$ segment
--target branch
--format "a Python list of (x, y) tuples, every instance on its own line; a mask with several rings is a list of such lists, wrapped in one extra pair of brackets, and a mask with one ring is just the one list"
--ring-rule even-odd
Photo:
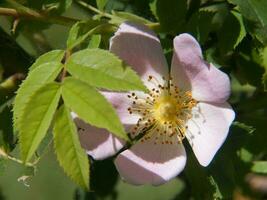
[[(101, 11), (87, 3), (81, 0), (76, 0), (75, 2), (79, 5), (103, 17), (105, 17), (111, 19), (118, 19), (118, 21), (127, 21), (127, 20), (118, 16), (107, 13), (108, 12)], [(157, 22), (153, 22), (145, 24), (147, 26), (151, 29), (157, 32), (158, 31), (160, 30), (160, 24)]]
[(44, 13), (41, 13), (31, 9), (27, 9), (27, 12), (21, 10), (17, 10), (12, 8), (6, 8), (0, 7), (0, 15), (9, 16), (11, 16), (15, 18), (35, 20), (45, 22), (69, 26), (80, 20), (76, 19), (62, 16), (50, 16)]
[(10, 160), (20, 164), (23, 164), (29, 167), (34, 167), (34, 164), (32, 163), (26, 162), (28, 163), (22, 163), (24, 162), (20, 160), (7, 154), (6, 152), (1, 149), (0, 150), (0, 158), (2, 158)]
[(89, 10), (94, 12), (95, 13), (100, 15), (111, 19), (113, 18), (117, 18), (121, 19), (121, 18), (110, 14), (105, 12), (101, 11), (94, 7), (89, 4), (88, 4), (85, 2), (80, 0), (76, 0), (75, 2), (85, 8), (89, 9)]

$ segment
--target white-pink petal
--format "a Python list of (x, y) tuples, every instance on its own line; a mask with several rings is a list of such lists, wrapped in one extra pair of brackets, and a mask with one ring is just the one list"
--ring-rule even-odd
[(129, 106), (130, 108), (132, 104), (132, 102), (128, 97), (129, 93), (111, 92), (110, 92), (104, 91), (106, 92), (101, 92), (110, 103), (112, 104), (116, 111), (122, 123), (126, 129), (126, 131), (128, 131), (132, 128), (131, 127), (135, 125), (140, 117), (139, 115), (132, 113), (134, 114), (130, 114), (128, 110)]
[(85, 149), (87, 153), (95, 159), (97, 160), (101, 160), (114, 155), (115, 154), (123, 147), (125, 143), (123, 140), (119, 139), (111, 134), (106, 130), (91, 126), (91, 125), (87, 124), (80, 119), (79, 118), (75, 118), (74, 120), (78, 128), (79, 138), (80, 138), (81, 146)]
[(163, 52), (160, 42), (155, 33), (143, 25), (127, 22), (120, 25), (119, 29), (111, 39), (110, 44), (110, 51), (117, 55), (134, 69), (141, 77), (145, 82), (150, 74), (155, 77), (160, 80), (162, 76), (168, 76), (168, 66), (165, 58)]
[(187, 122), (188, 130), (186, 136), (189, 141), (190, 145), (191, 145), (195, 155), (199, 162), (203, 166), (207, 166), (211, 161), (220, 147), (221, 147), (225, 140), (228, 134), (230, 126), (235, 117), (235, 114), (231, 107), (228, 103), (219, 104), (200, 103), (194, 108), (193, 117)]
[(169, 145), (171, 144), (156, 144), (155, 146), (153, 139), (143, 142), (139, 142), (129, 149), (119, 154), (115, 161), (116, 167), (121, 177), (127, 182), (131, 184), (137, 185), (150, 184), (155, 185), (159, 185), (164, 183), (175, 177), (184, 169), (186, 161), (186, 154), (182, 144)]
[(187, 34), (182, 34), (175, 37), (174, 42), (174, 53), (172, 61), (171, 71), (171, 75), (175, 84), (181, 88), (188, 91), (192, 91), (192, 95), (196, 100), (200, 101), (216, 103), (221, 103), (225, 102), (228, 98), (230, 94), (230, 82), (228, 76), (223, 72), (218, 69), (212, 64), (208, 64), (203, 60), (201, 48), (198, 43), (191, 35)]
[[(72, 113), (72, 116), (79, 130), (79, 135), (81, 144), (84, 149), (86, 149), (87, 153), (97, 160), (101, 160), (114, 155), (124, 146), (125, 142), (111, 134), (107, 130), (94, 127), (84, 122), (80, 119), (78, 117), (75, 113)], [(110, 92), (104, 91), (106, 92), (101, 92), (106, 98), (114, 107), (126, 131), (130, 131), (133, 126), (138, 122), (139, 116), (133, 114), (129, 114), (128, 110), (127, 110), (131, 103), (128, 98), (126, 93), (120, 93)]]

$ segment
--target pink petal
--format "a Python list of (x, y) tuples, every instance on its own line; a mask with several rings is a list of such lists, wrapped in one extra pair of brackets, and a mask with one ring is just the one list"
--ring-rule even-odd
[(120, 25), (120, 26), (114, 37), (112, 37), (110, 44), (110, 51), (117, 55), (128, 64), (141, 76), (143, 80), (147, 80), (148, 76), (151, 75), (155, 77), (160, 80), (162, 76), (168, 76), (168, 66), (159, 40), (153, 31), (152, 31), (145, 26), (144, 25), (127, 22)]
[(194, 98), (199, 101), (218, 103), (222, 103), (227, 100), (230, 94), (230, 82), (228, 76), (224, 73), (211, 64), (207, 64), (203, 59), (201, 49), (198, 43), (191, 35), (187, 34), (182, 34), (174, 38), (174, 53), (172, 61), (171, 74), (173, 78), (175, 84), (183, 89), (187, 90), (191, 90)]
[(123, 147), (125, 143), (123, 140), (119, 139), (108, 132), (104, 129), (97, 128), (85, 123), (81, 119), (77, 118), (75, 118), (75, 122), (78, 128), (79, 136), (82, 147), (86, 150), (87, 153), (97, 160), (101, 160), (111, 156), (115, 154)]
[[(123, 147), (125, 143), (123, 140), (119, 139), (108, 132), (107, 130), (94, 127), (84, 122), (80, 119), (78, 117), (75, 113), (71, 113), (74, 119), (78, 128), (79, 128), (79, 132), (80, 140), (82, 147), (86, 149), (88, 154), (92, 156), (94, 159), (101, 160), (113, 155), (119, 151)], [(126, 130), (126, 131), (130, 131), (133, 125), (137, 123), (139, 116), (131, 114), (131, 116), (127, 110), (131, 103), (128, 98), (126, 93), (105, 92), (101, 92), (114, 107), (115, 108), (120, 119)]]
[(123, 152), (116, 157), (115, 164), (117, 169), (123, 179), (127, 182), (135, 185), (150, 184), (155, 185), (159, 185), (164, 183), (177, 176), (184, 168), (186, 161), (186, 154), (183, 145), (177, 144), (173, 145), (167, 144), (154, 144), (152, 139), (143, 142), (139, 142), (130, 149)]
[[(129, 128), (137, 123), (137, 122), (140, 117), (139, 115), (133, 114), (129, 114), (128, 108), (130, 107), (132, 103), (130, 99), (128, 97), (129, 93), (110, 92), (108, 92), (104, 91), (106, 92), (101, 92), (106, 98), (113, 106), (115, 108), (118, 115), (122, 123), (125, 127), (125, 128)], [(126, 131), (128, 131), (127, 129)]]
[(192, 147), (197, 159), (202, 166), (207, 166), (211, 161), (218, 150), (224, 142), (228, 134), (230, 125), (234, 119), (235, 114), (231, 107), (228, 103), (218, 104), (199, 103), (194, 109), (193, 114), (193, 118), (189, 120), (187, 124), (188, 126), (187, 138)]

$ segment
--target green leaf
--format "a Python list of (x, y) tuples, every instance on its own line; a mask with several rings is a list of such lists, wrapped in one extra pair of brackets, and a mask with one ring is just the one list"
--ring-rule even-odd
[(212, 28), (211, 26), (214, 13), (207, 11), (199, 11), (201, 12), (197, 12), (192, 15), (186, 26), (186, 32), (188, 32), (197, 38), (196, 39), (201, 43), (199, 44), (203, 44), (205, 43)]
[(66, 106), (62, 105), (58, 111), (55, 118), (54, 133), (54, 145), (57, 158), (60, 164), (63, 168), (67, 175), (73, 179), (79, 185), (84, 188), (89, 188), (89, 162), (86, 155), (85, 150), (82, 149), (79, 139), (77, 130), (75, 125), (71, 117), (69, 109)]
[(100, 46), (101, 40), (101, 35), (99, 34), (95, 34), (91, 36), (90, 41), (87, 48), (94, 49), (94, 48), (98, 48)]
[(56, 14), (60, 14), (64, 12), (71, 6), (72, 2), (72, 0), (37, 0), (39, 1), (33, 0), (27, 0), (30, 7), (32, 7), (36, 9), (44, 10), (49, 11), (52, 13)]
[(234, 48), (238, 47), (237, 46), (243, 39), (246, 35), (247, 34), (246, 31), (242, 16), (237, 12), (232, 11), (231, 13), (236, 17), (240, 25), (240, 30), (239, 35), (234, 45)]
[(267, 11), (266, 13), (267, 1), (265, 0), (231, 0), (230, 2), (235, 4), (239, 6), (241, 13), (247, 21), (247, 26), (249, 30), (252, 34), (256, 36), (256, 38), (260, 41), (265, 45), (267, 44)]
[(51, 144), (53, 139), (52, 131), (50, 128), (47, 133), (44, 138), (43, 138), (36, 151), (35, 150), (35, 154), (37, 158), (37, 159), (42, 157), (45, 153), (47, 153), (48, 150), (49, 152), (50, 144)]
[(67, 69), (70, 74), (75, 77), (93, 86), (114, 90), (141, 90), (145, 91), (146, 89), (142, 82), (138, 76), (135, 71), (134, 71), (121, 60), (117, 57), (111, 53), (107, 51), (98, 49), (86, 49), (73, 54), (69, 59), (67, 63)]
[(69, 33), (69, 36), (67, 40), (67, 45), (68, 49), (72, 49), (78, 45), (82, 44), (84, 42), (91, 36), (94, 34), (109, 32), (113, 32), (115, 29), (114, 25), (108, 24), (100, 24), (102, 23), (96, 20), (87, 20), (89, 21), (84, 21), (78, 22), (72, 27)]
[(49, 83), (44, 85), (32, 94), (24, 109), (22, 114), (21, 125), (21, 129), (19, 137), (20, 141), (20, 148), (22, 159), (25, 162), (29, 161), (32, 156), (40, 143), (46, 134), (52, 120), (57, 107), (61, 92), (59, 83)]
[(252, 172), (258, 173), (262, 173), (267, 174), (267, 161), (255, 161), (253, 164), (252, 169), (251, 167)]
[(190, 189), (193, 197), (198, 200), (203, 199), (213, 199), (213, 193), (215, 192), (215, 188), (213, 187), (212, 186), (205, 168), (200, 167), (196, 160), (191, 151), (187, 153), (187, 164), (184, 171), (186, 178), (188, 181), (190, 185)]
[(217, 32), (219, 42), (218, 43), (220, 50), (225, 53), (229, 51), (232, 51), (243, 38), (244, 38), (245, 34), (244, 29), (244, 25), (242, 24), (242, 20), (239, 14), (239, 18), (239, 19), (237, 18), (238, 14), (234, 14), (231, 12), (229, 12), (226, 18), (223, 23), (222, 27), (218, 30), (218, 34)]
[(5, 108), (1, 109), (0, 114), (0, 148), (1, 148), (5, 150), (5, 152), (7, 152), (11, 151), (14, 147), (14, 138), (12, 122), (12, 111), (11, 106), (5, 106)]
[(63, 99), (66, 105), (80, 117), (86, 122), (100, 128), (105, 128), (119, 137), (127, 140), (128, 139), (125, 132), (115, 111), (111, 104), (96, 90), (92, 87), (87, 84), (86, 83), (74, 78), (65, 78), (63, 84), (62, 91)]
[(158, 20), (157, 11), (157, 0), (151, 0), (149, 4), (149, 6), (150, 10), (156, 19)]
[(232, 124), (232, 125), (242, 129), (247, 132), (247, 133), (251, 135), (256, 129), (252, 126), (246, 125), (245, 123), (237, 122), (239, 121), (234, 121)]
[(267, 70), (267, 47), (266, 47), (262, 50), (261, 55), (262, 59), (262, 63), (265, 69)]
[(113, 24), (118, 24), (118, 25), (126, 21), (130, 21), (132, 22), (144, 24), (148, 24), (152, 23), (152, 22), (144, 18), (134, 14), (128, 12), (116, 11), (112, 11), (112, 15), (114, 16), (109, 22)]
[(14, 127), (15, 131), (19, 131), (21, 125), (22, 113), (25, 107), (25, 106), (28, 102), (33, 94), (43, 85), (49, 82), (52, 82), (58, 75), (63, 66), (61, 63), (57, 62), (48, 62), (40, 65), (36, 68), (31, 71), (30, 72), (25, 81), (21, 84), (19, 89), (18, 89), (16, 97), (14, 102), (13, 115)]
[(264, 91), (266, 91), (267, 93), (267, 72), (266, 70), (264, 76), (263, 74), (263, 79)]
[(37, 67), (38, 67), (43, 64), (52, 62), (56, 62), (60, 63), (64, 56), (65, 51), (63, 50), (52, 50), (54, 51), (50, 51), (42, 55), (37, 59), (36, 60), (32, 65), (29, 70), (31, 71)]
[(208, 27), (214, 31), (217, 31), (222, 28), (224, 22), (229, 13), (229, 5), (226, 3), (220, 3), (216, 4), (212, 4), (206, 7), (207, 6), (200, 8), (200, 11), (204, 11), (214, 13), (214, 15), (212, 21), (212, 27)]
[[(67, 41), (67, 46), (69, 49), (73, 47), (71, 46), (77, 45), (83, 41), (84, 40), (81, 40), (86, 33), (98, 25), (99, 25), (99, 22), (94, 20), (89, 20), (87, 21), (82, 21), (78, 22), (72, 26), (72, 27), (69, 32), (69, 35)], [(79, 42), (79, 43), (77, 42), (78, 40)]]
[(236, 62), (236, 71), (234, 72), (236, 77), (242, 85), (248, 83), (252, 85), (257, 87), (262, 88), (262, 77), (264, 73), (264, 68), (257, 63), (252, 61), (252, 59), (251, 58), (244, 55), (238, 55), (240, 56), (236, 56), (235, 60)]
[(157, 15), (159, 19), (160, 25), (163, 31), (170, 32), (177, 32), (182, 25), (184, 24), (187, 10), (187, 0), (178, 0), (180, 1), (174, 0), (157, 0), (156, 5), (156, 9)]
[(267, 91), (267, 47), (265, 47), (262, 52), (262, 65), (264, 66), (265, 70), (265, 72), (262, 78), (262, 81), (264, 86), (264, 90)]
[(96, 0), (96, 3), (99, 10), (103, 11), (105, 7), (106, 3), (107, 5), (108, 0)]

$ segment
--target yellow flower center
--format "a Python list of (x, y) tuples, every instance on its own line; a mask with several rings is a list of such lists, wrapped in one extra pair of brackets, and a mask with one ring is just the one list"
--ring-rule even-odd
[(155, 101), (155, 103), (152, 110), (154, 117), (159, 123), (164, 124), (164, 122), (169, 122), (174, 121), (176, 117), (178, 112), (179, 112), (180, 106), (175, 100), (175, 99), (168, 95), (163, 95), (165, 96), (160, 97), (156, 103)]
[(142, 134), (141, 142), (153, 138), (155, 144), (161, 143), (162, 144), (172, 144), (176, 142), (181, 143), (184, 138), (185, 138), (187, 126), (186, 125), (187, 121), (192, 117), (192, 108), (197, 105), (197, 101), (193, 99), (190, 91), (185, 91), (181, 90), (176, 86), (174, 86), (171, 79), (165, 82), (164, 86), (161, 85), (155, 77), (149, 76), (148, 81), (152, 83), (155, 87), (150, 90), (148, 94), (139, 96), (134, 93), (127, 96), (134, 101), (132, 101), (132, 106), (128, 108), (129, 114), (138, 114), (140, 118), (137, 123), (131, 132), (132, 139)]

